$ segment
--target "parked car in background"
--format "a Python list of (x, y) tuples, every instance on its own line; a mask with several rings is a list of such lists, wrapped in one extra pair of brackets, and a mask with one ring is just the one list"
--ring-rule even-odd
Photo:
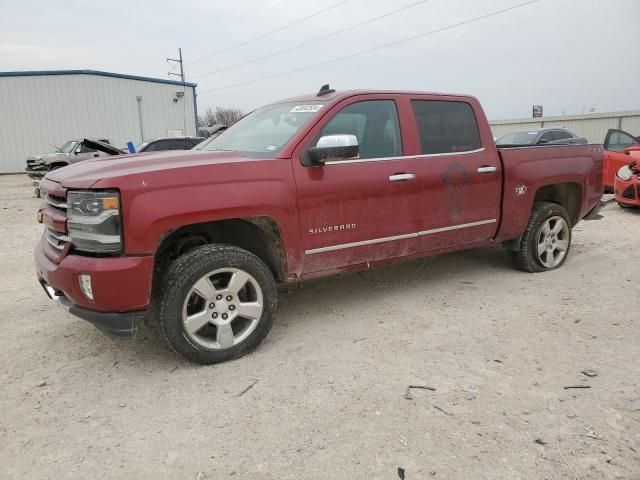
[(605, 193), (614, 193), (615, 182), (617, 172), (623, 167), (629, 164), (631, 160), (628, 151), (629, 149), (640, 148), (640, 142), (633, 136), (627, 132), (616, 129), (610, 129), (607, 133), (603, 144), (605, 150), (603, 172), (603, 184)]
[[(26, 166), (25, 170), (30, 179), (40, 179), (50, 170), (58, 168), (90, 158), (98, 157), (102, 154), (94, 148), (88, 146), (83, 139), (68, 140), (60, 147), (58, 147), (52, 152), (29, 156), (26, 161)], [(100, 138), (92, 139), (106, 144), (110, 143), (108, 139)]]
[(219, 124), (215, 124), (210, 126), (204, 127), (199, 127), (197, 131), (198, 135), (207, 138), (221, 133), (228, 128), (226, 125)]
[(189, 150), (201, 142), (206, 138), (197, 136), (188, 136), (186, 137), (164, 137), (146, 141), (136, 146), (136, 153), (161, 151), (174, 150)]
[[(203, 146), (207, 144), (219, 135), (225, 131), (229, 127), (222, 125), (216, 125), (212, 127), (205, 127), (198, 130), (199, 133), (202, 133), (205, 139), (201, 142), (192, 148), (195, 150), (200, 150)], [(206, 136), (205, 133), (209, 133)]]
[(46, 154), (28, 157), (25, 170), (32, 182), (34, 189), (34, 194), (36, 198), (40, 197), (39, 182), (50, 171), (58, 169), (77, 162), (91, 158), (95, 158), (106, 155), (118, 155), (126, 152), (111, 146), (108, 139), (78, 139), (68, 141), (61, 147), (57, 148), (55, 152)]
[(602, 145), (561, 145), (538, 147), (496, 147), (480, 103), (470, 96), (407, 92), (365, 91), (335, 92), (326, 85), (317, 94), (288, 99), (254, 110), (200, 150), (91, 160), (49, 173), (41, 184), (46, 197), (37, 214), (44, 231), (34, 255), (38, 280), (50, 298), (113, 337), (134, 336), (149, 311), (156, 313), (162, 335), (176, 351), (193, 361), (208, 364), (236, 358), (255, 349), (271, 328), (278, 301), (278, 284), (372, 267), (430, 255), (502, 243), (517, 269), (539, 273), (561, 267), (569, 255), (573, 228), (580, 220), (597, 217), (602, 191)]
[(529, 145), (562, 144), (584, 144), (588, 143), (586, 138), (578, 136), (566, 129), (562, 128), (542, 128), (508, 133), (499, 139), (496, 143), (499, 146), (512, 146), (516, 145), (525, 146)]

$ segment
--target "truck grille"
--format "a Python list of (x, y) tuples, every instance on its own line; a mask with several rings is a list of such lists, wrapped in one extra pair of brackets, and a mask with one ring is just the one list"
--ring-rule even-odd
[(47, 242), (54, 248), (59, 251), (62, 251), (67, 244), (68, 244), (70, 240), (68, 236), (59, 233), (47, 228), (45, 233)]
[(33, 171), (46, 170), (46, 166), (45, 166), (43, 161), (41, 160), (27, 160), (27, 169)]
[(55, 196), (48, 193), (46, 193), (44, 197), (46, 202), (51, 206), (57, 209), (66, 211), (68, 206), (64, 197)]
[(71, 242), (68, 234), (66, 225), (67, 213), (67, 205), (66, 190), (57, 183), (44, 178), (40, 184), (40, 191), (43, 201), (40, 208), (41, 220), (45, 228), (43, 234), (43, 241), (46, 242), (45, 255), (51, 260), (56, 263), (60, 263), (68, 253), (71, 247)]
[(623, 191), (622, 196), (623, 198), (630, 199), (634, 199), (635, 197), (634, 193), (634, 189), (632, 185), (630, 185)]

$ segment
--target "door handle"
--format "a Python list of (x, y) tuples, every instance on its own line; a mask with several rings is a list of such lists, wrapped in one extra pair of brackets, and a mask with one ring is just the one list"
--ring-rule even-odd
[(406, 181), (415, 179), (415, 174), (411, 173), (401, 173), (397, 174), (394, 174), (388, 177), (389, 181), (393, 182), (400, 181)]
[(477, 167), (477, 172), (480, 173), (492, 173), (497, 171), (497, 167), (493, 166), (482, 166), (478, 168)]

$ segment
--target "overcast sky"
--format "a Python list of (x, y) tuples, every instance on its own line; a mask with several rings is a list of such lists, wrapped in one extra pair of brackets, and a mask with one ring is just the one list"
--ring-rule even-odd
[[(182, 46), (187, 80), (198, 84), (198, 107), (201, 112), (209, 106), (236, 106), (246, 111), (280, 98), (317, 91), (324, 82), (339, 90), (358, 88), (422, 90), (473, 94), (481, 100), (490, 119), (529, 117), (533, 104), (543, 104), (545, 115), (575, 114), (594, 108), (600, 112), (640, 109), (640, 0), (543, 0), (493, 16), (428, 35), (401, 44), (254, 83), (234, 85), (303, 68), (472, 19), (527, 2), (527, 0), (429, 0), (357, 28), (350, 27), (417, 2), (419, 0), (195, 0), (134, 2), (130, 0), (76, 1), (0, 0), (0, 70), (90, 69), (166, 78), (169, 67), (164, 58), (177, 55), (177, 48)], [(244, 66), (209, 75), (203, 74), (237, 65), (341, 30), (345, 32)], [(275, 33), (238, 48), (234, 47), (277, 29)], [(305, 16), (336, 6), (303, 22)], [(224, 51), (199, 62), (193, 60)]]

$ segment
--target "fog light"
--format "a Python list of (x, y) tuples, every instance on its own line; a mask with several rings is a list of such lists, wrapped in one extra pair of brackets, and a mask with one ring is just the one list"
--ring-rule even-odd
[(91, 300), (95, 300), (94, 299), (91, 282), (91, 278), (89, 274), (79, 274), (79, 283), (81, 290), (86, 297)]

